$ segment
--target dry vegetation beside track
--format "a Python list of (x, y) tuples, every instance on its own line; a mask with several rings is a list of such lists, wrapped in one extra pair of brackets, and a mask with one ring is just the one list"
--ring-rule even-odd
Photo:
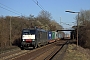
[(13, 47), (8, 47), (3, 49), (1, 48), (0, 47), (1, 51), (0, 49), (0, 54), (8, 53), (13, 51), (20, 50), (20, 48), (16, 46), (11, 46)]
[(70, 44), (69, 43), (68, 48), (66, 52), (66, 55), (64, 56), (64, 60), (90, 60), (90, 50), (89, 49), (85, 49), (79, 46), (78, 47), (76, 50), (76, 45), (74, 44)]

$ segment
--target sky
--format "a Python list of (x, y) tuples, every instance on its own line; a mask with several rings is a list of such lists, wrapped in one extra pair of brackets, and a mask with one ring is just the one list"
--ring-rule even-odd
[[(39, 16), (38, 15), (42, 10), (38, 5), (34, 3), (34, 1), (37, 2), (38, 1), (38, 4), (44, 8), (44, 10), (48, 11), (50, 14), (51, 12), (52, 20), (54, 20), (58, 23), (60, 24), (60, 19), (62, 23), (61, 24), (64, 28), (68, 28), (72, 27), (75, 23), (76, 21), (75, 18), (77, 14), (76, 14), (65, 12), (66, 10), (70, 10), (76, 12), (80, 12), (82, 10), (89, 10), (90, 8), (90, 0), (4, 0), (0, 0), (0, 16), (3, 16), (1, 15), (5, 16), (9, 15), (7, 16), (21, 16), (19, 15), (29, 16), (31, 14), (35, 16)], [(65, 25), (68, 24), (70, 25)], [(74, 23), (72, 23), (73, 21)]]

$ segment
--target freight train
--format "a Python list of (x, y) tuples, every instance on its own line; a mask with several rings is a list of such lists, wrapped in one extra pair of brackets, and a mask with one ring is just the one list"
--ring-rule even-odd
[(21, 49), (32, 48), (30, 47), (35, 48), (48, 44), (49, 43), (50, 43), (54, 42), (59, 39), (61, 38), (61, 34), (55, 31), (47, 31), (43, 29), (37, 28), (31, 28), (29, 29), (24, 29), (22, 30), (21, 39)]

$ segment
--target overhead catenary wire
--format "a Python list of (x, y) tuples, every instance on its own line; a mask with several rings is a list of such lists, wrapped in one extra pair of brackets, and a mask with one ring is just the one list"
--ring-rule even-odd
[(10, 9), (22, 15), (23, 14), (19, 12), (5, 5), (1, 3), (0, 4), (1, 5)]
[(32, 0), (37, 6), (45, 12), (45, 9), (41, 6), (37, 0), (35, 1), (36, 0)]
[(36, 0), (39, 5), (45, 10), (40, 3)]
[(72, 25), (62, 22), (60, 22), (66, 25), (72, 26)]
[(20, 14), (10, 10), (5, 8), (1, 6), (0, 7), (1, 8), (8, 11), (18, 15), (20, 15)]

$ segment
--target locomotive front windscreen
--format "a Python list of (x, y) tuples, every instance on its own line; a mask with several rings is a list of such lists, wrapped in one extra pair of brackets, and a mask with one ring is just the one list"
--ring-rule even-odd
[(25, 28), (22, 32), (23, 35), (27, 35), (31, 33), (30, 32), (28, 28), (27, 31)]
[(22, 34), (23, 32), (23, 35), (30, 35), (35, 34), (35, 30), (31, 30), (27, 29), (28, 30), (23, 30)]
[(33, 29), (34, 30), (28, 29), (24, 29), (22, 32), (22, 39), (25, 39), (22, 41), (25, 41), (27, 39), (35, 39), (35, 30)]

